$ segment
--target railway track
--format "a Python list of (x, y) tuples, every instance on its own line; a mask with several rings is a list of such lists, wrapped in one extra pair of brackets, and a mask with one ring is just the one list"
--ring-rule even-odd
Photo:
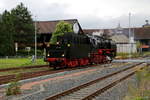
[(143, 63), (138, 63), (136, 64), (135, 64), (129, 67), (124, 69), (110, 74), (97, 79), (86, 83), (76, 87), (74, 87), (68, 90), (62, 92), (55, 95), (53, 95), (47, 98), (46, 100), (91, 100), (98, 95), (104, 92), (117, 84), (131, 76), (138, 70), (134, 69), (141, 64)]
[[(54, 70), (51, 69), (51, 70), (40, 71), (36, 72), (32, 72), (20, 73), (21, 77), (20, 75), (20, 80), (22, 80), (36, 77), (46, 75), (57, 73), (67, 71), (69, 71), (77, 69), (87, 68), (89, 66), (84, 66), (84, 67), (70, 68), (66, 69)], [(0, 76), (0, 85), (8, 83), (14, 80), (15, 78), (16, 80), (16, 75), (6, 75), (4, 76)], [(31, 67), (28, 68), (31, 69)], [(10, 69), (13, 70), (15, 69)], [(45, 65), (44, 67), (46, 67)]]
[(4, 72), (8, 71), (19, 70), (27, 69), (38, 68), (48, 67), (48, 65), (37, 65), (35, 66), (28, 66), (22, 67), (10, 68), (0, 69), (0, 72)]
[[(63, 69), (55, 70), (51, 69), (47, 70), (34, 72), (30, 72), (20, 73), (21, 77), (20, 75), (20, 80), (22, 80), (36, 77), (46, 75), (57, 73), (67, 71), (75, 70), (76, 69), (80, 69), (87, 68), (90, 66), (85, 66), (83, 67), (79, 67), (71, 68)], [(10, 75), (6, 75), (0, 76), (0, 85), (8, 83), (13, 81), (16, 77), (16, 75), (14, 74)], [(34, 68), (32, 69), (36, 68), (40, 68), (49, 67), (45, 65), (41, 66), (32, 66), (17, 68), (10, 68), (2, 70), (5, 72), (7, 71), (18, 70), (30, 69)], [(95, 66), (97, 65), (92, 65), (89, 67)], [(111, 64), (115, 64), (117, 63), (113, 63)], [(0, 72), (2, 71), (1, 69)]]
[[(20, 79), (21, 80), (32, 78), (40, 76), (52, 74), (61, 72), (74, 70), (77, 69), (87, 68), (90, 66), (85, 66), (83, 67), (79, 67), (71, 68), (56, 70), (51, 70), (53, 69), (49, 70), (42, 71), (32, 72), (20, 73), (21, 76)], [(16, 75), (3, 75), (5, 76), (0, 76), (0, 85), (8, 83), (12, 81), (16, 78)], [(31, 67), (36, 68), (36, 65), (35, 67), (31, 66), (33, 67), (29, 66), (30, 67), (26, 67), (30, 69), (33, 68)], [(40, 69), (42, 66), (38, 66)], [(8, 71), (12, 70), (14, 70), (16, 69), (11, 69)], [(18, 68), (17, 70), (20, 69), (22, 68)], [(43, 66), (45, 67), (46, 67), (48, 66)], [(96, 65), (91, 65), (94, 66)], [(5, 70), (4, 72), (6, 72)]]
[[(71, 69), (67, 69), (55, 70), (49, 70), (34, 72), (32, 72), (20, 73), (21, 77), (20, 75), (20, 80), (22, 80), (36, 77), (46, 75), (57, 73), (67, 71), (78, 69), (76, 68), (69, 68)], [(15, 78), (16, 80), (16, 75), (7, 75), (3, 76), (0, 76), (0, 85), (8, 83), (14, 80)], [(78, 68), (79, 70), (80, 68), (81, 67)], [(83, 67), (86, 68), (88, 67)]]
[[(60, 70), (58, 71), (43, 71), (33, 72), (21, 73), (21, 77), (20, 80), (22, 80), (26, 79), (40, 76), (45, 75), (56, 73), (61, 72), (64, 70)], [(8, 75), (4, 76), (0, 76), (0, 85), (8, 83), (14, 80), (15, 78), (16, 80), (16, 75)]]

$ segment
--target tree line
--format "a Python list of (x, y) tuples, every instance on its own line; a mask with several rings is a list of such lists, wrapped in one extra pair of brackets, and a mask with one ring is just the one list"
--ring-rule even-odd
[(23, 3), (21, 3), (14, 8), (9, 11), (5, 10), (1, 15), (0, 13), (0, 56), (11, 56), (15, 55), (15, 44), (16, 42), (19, 46), (24, 47), (24, 44), (26, 44), (26, 46), (30, 46), (34, 41), (34, 24), (31, 13), (32, 12), (28, 11), (27, 7), (25, 7)]

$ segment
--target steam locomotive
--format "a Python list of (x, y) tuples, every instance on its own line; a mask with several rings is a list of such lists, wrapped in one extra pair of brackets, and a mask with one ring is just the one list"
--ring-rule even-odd
[(49, 62), (49, 65), (55, 69), (59, 68), (70, 67), (85, 66), (91, 64), (99, 64), (104, 63), (111, 62), (116, 55), (116, 46), (115, 42), (110, 39), (107, 39), (103, 37), (99, 36), (90, 35), (84, 34), (66, 33), (64, 35), (60, 36), (57, 37), (57, 42), (56, 44), (52, 44), (46, 47), (46, 54), (45, 61)]

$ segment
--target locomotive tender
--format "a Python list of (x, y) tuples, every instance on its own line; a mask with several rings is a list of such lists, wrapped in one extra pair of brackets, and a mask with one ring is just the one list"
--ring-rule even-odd
[(116, 55), (116, 45), (111, 39), (107, 39), (103, 37), (91, 35), (83, 34), (78, 34), (71, 32), (73, 33), (65, 33), (64, 35), (60, 36), (57, 37), (57, 43), (55, 44), (50, 44), (50, 45), (46, 47), (46, 56), (45, 61), (49, 62), (49, 65), (55, 69), (58, 68), (68, 67), (72, 67), (83, 66), (91, 64), (99, 64), (109, 62), (113, 61), (112, 60)]

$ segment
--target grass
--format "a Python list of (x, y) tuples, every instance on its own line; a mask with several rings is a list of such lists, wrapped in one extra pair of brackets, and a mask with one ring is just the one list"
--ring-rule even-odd
[(145, 67), (147, 68), (141, 70), (136, 73), (137, 81), (137, 86), (130, 84), (129, 87), (129, 93), (125, 98), (124, 100), (150, 100), (150, 66)]
[(45, 63), (43, 59), (37, 59), (36, 62), (32, 62), (31, 59), (32, 58), (9, 58), (7, 59), (0, 59), (0, 69), (8, 68), (19, 67), (28, 66), (41, 65), (45, 65), (46, 63), (46, 61)]
[(144, 56), (149, 55), (150, 55), (150, 52), (144, 52), (143, 54)]
[(133, 54), (127, 53), (117, 53), (117, 57), (116, 58), (124, 59), (131, 58), (135, 58), (145, 56), (149, 56), (150, 54), (150, 52), (144, 52), (140, 53), (131, 53)]
[(117, 57), (123, 59), (124, 59), (132, 57), (130, 58), (136, 58), (142, 56), (142, 55), (138, 53), (133, 53), (131, 54), (127, 53), (117, 53)]

